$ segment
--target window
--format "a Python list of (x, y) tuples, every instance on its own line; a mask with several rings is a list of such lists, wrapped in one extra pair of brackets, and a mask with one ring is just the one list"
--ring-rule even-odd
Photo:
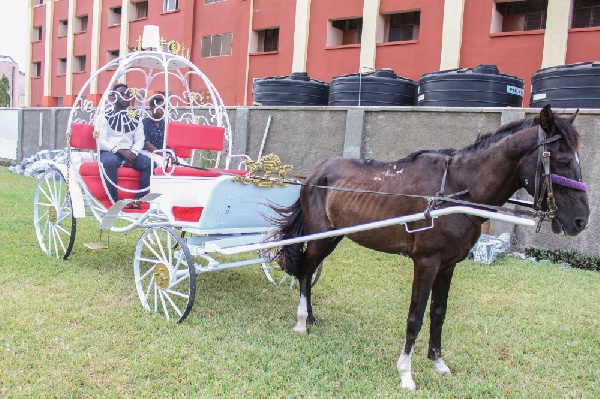
[(66, 58), (59, 58), (57, 64), (57, 72), (56, 70), (57, 75), (64, 75), (66, 74), (67, 60)]
[(75, 56), (74, 59), (73, 68), (73, 72), (84, 72), (86, 68), (86, 57), (85, 55), (81, 55), (79, 56)]
[(574, 5), (573, 11), (572, 28), (584, 28), (591, 27), (600, 26), (600, 0), (575, 0)]
[(492, 21), (492, 32), (501, 32), (524, 31), (545, 29), (546, 24), (547, 0), (506, 1), (496, 0), (495, 11)]
[(224, 1), (225, 0), (204, 0), (204, 4), (211, 4)]
[(108, 63), (118, 58), (119, 58), (120, 51), (118, 49), (116, 50), (109, 50), (107, 53), (106, 62)]
[(143, 19), (148, 17), (148, 1), (138, 1), (136, 2), (132, 2), (131, 5), (131, 18), (132, 20), (136, 20)]
[(164, 6), (163, 8), (164, 12), (175, 11), (178, 9), (178, 0), (164, 0)]
[(38, 26), (33, 28), (32, 37), (32, 42), (42, 41), (42, 26)]
[(226, 33), (224, 34), (220, 34), (207, 36), (203, 36), (201, 44), (201, 58), (204, 58), (220, 56), (231, 55), (232, 47), (232, 33)]
[(329, 21), (326, 46), (335, 46), (353, 44), (360, 44), (362, 31), (362, 18), (354, 18), (356, 19), (334, 20)]
[(44, 1), (45, 0), (32, 0), (32, 5), (33, 7), (41, 5), (43, 5)]
[(60, 20), (58, 24), (57, 36), (59, 37), (63, 37), (67, 35), (68, 31), (68, 20)]
[(78, 16), (75, 18), (74, 33), (78, 33), (87, 31), (88, 25), (88, 18), (87, 14), (82, 16)]
[(32, 62), (31, 69), (31, 77), (34, 78), (39, 78), (41, 75), (41, 62)]
[(270, 52), (278, 50), (279, 28), (273, 28), (269, 29), (255, 31), (253, 33), (254, 37), (251, 46), (251, 52)]
[(385, 15), (385, 32), (386, 42), (418, 40), (420, 24), (420, 11), (411, 11), (413, 12), (408, 12)]
[(121, 19), (122, 7), (113, 7), (115, 8), (110, 8), (108, 12), (108, 25), (111, 26), (120, 25), (121, 23)]

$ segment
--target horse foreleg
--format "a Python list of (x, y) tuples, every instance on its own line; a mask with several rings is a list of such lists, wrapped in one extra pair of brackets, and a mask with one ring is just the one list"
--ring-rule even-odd
[(414, 390), (416, 386), (412, 377), (411, 368), (411, 359), (415, 342), (422, 326), (425, 311), (435, 276), (437, 273), (440, 264), (438, 258), (429, 258), (425, 259), (414, 260), (414, 277), (412, 287), (411, 302), (407, 321), (406, 338), (402, 353), (397, 362), (397, 368), (401, 378), (402, 388)]
[(304, 334), (307, 332), (307, 324), (312, 324), (314, 321), (314, 317), (312, 314), (312, 306), (310, 302), (310, 287), (312, 274), (304, 277), (300, 280), (300, 301), (298, 306), (297, 315), (297, 324), (292, 330), (297, 333)]
[(455, 265), (450, 265), (452, 266), (439, 272), (434, 281), (432, 291), (430, 309), (430, 337), (428, 354), (428, 358), (432, 360), (439, 373), (443, 375), (450, 375), (451, 371), (442, 359), (441, 348), (441, 343), (442, 329), (446, 313), (448, 296), (454, 269)]

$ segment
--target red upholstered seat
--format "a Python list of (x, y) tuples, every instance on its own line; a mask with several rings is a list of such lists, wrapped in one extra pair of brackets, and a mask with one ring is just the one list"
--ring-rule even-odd
[(70, 143), (71, 147), (78, 149), (85, 150), (96, 150), (96, 139), (93, 137), (94, 127), (93, 125), (82, 123), (73, 123), (71, 126), (71, 138)]
[[(111, 202), (108, 197), (101, 180), (99, 166), (96, 162), (81, 163), (79, 171), (80, 176), (82, 177), (92, 195), (107, 207), (111, 207)], [(132, 190), (137, 190), (139, 186), (139, 182), (141, 177), (141, 172), (135, 170), (131, 168), (121, 167), (118, 170), (118, 179), (117, 184), (122, 187)], [(119, 190), (119, 199), (135, 199), (135, 193)], [(141, 204), (143, 205), (149, 206), (146, 204)]]
[(222, 151), (225, 129), (220, 127), (209, 125), (194, 124), (178, 122), (169, 122), (167, 136), (167, 146), (173, 149), (178, 157), (189, 158), (192, 150), (203, 150)]

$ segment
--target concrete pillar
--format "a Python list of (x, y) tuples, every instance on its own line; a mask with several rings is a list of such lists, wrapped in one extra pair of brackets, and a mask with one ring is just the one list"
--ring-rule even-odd
[(464, 0), (444, 0), (444, 16), (442, 30), (442, 46), (441, 53), (440, 70), (454, 69), (459, 67), (460, 63), (460, 54), (462, 38), (462, 32), (464, 8)]
[(27, 107), (31, 107), (31, 74), (32, 52), (32, 47), (31, 38), (33, 23), (33, 8), (29, 2), (27, 17), (28, 17), (26, 26), (29, 28), (26, 31), (26, 42), (29, 48), (26, 55), (25, 74), (25, 101), (23, 105)]
[(73, 95), (73, 65), (74, 49), (73, 51), (74, 43), (74, 28), (75, 20), (76, 0), (69, 0), (68, 13), (67, 17), (69, 22), (67, 29), (67, 46), (66, 77), (65, 97), (63, 99), (63, 106), (72, 106), (76, 96)]
[(360, 66), (359, 71), (362, 72), (364, 67), (367, 73), (375, 69), (376, 51), (376, 43), (378, 28), (378, 24), (381, 23), (379, 13), (380, 0), (364, 0), (363, 9), (363, 25), (361, 37)]
[(292, 64), (292, 72), (306, 72), (307, 56), (307, 51), (309, 35), (310, 11), (311, 0), (297, 0), (296, 3), (295, 22), (294, 31), (294, 46)]
[(254, 0), (251, 0), (249, 7), (249, 27), (247, 48), (246, 57), (245, 79), (244, 86), (244, 92), (243, 105), (246, 106), (247, 104), (249, 84), (249, 74), (250, 54), (252, 50), (253, 32), (253, 26), (254, 4)]
[(362, 158), (362, 144), (364, 136), (364, 121), (365, 117), (363, 109), (356, 108), (352, 108), (347, 111), (344, 142), (343, 153), (343, 157), (358, 158)]
[(53, 25), (54, 1), (45, 2), (46, 11), (45, 26), (44, 24), (45, 34), (44, 69), (43, 73), (44, 85), (42, 103), (43, 107), (57, 107), (57, 101), (52, 96), (51, 90), (52, 74), (52, 62), (53, 64), (52, 51)]
[[(99, 51), (101, 24), (102, 4), (102, 0), (94, 0), (92, 14), (91, 46), (90, 51), (90, 76), (93, 76), (98, 70), (100, 66), (100, 56)], [(98, 92), (98, 82), (95, 78), (90, 84), (89, 88), (90, 92), (89, 101), (93, 101), (94, 105), (98, 105), (100, 99), (100, 95)], [(120, 56), (124, 56), (126, 54), (120, 54)]]
[(232, 155), (243, 154), (248, 154), (248, 141), (250, 133), (250, 121), (249, 108), (240, 108), (235, 109), (235, 129), (232, 133), (233, 146), (232, 149)]
[(565, 64), (567, 48), (568, 31), (571, 14), (571, 1), (561, 0), (548, 0), (546, 27), (544, 37), (544, 43), (543, 56), (541, 68), (551, 67)]
[[(123, 55), (127, 54), (129, 50), (129, 30), (130, 10), (129, 6), (131, 1), (127, 0), (122, 0), (121, 15), (120, 38), (120, 54)], [(122, 83), (126, 83), (126, 74), (118, 80)]]

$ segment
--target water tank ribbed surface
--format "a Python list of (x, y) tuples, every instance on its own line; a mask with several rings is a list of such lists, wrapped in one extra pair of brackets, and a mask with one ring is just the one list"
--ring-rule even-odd
[(564, 108), (600, 108), (600, 62), (586, 62), (542, 69), (533, 74), (532, 79), (531, 107), (542, 107), (550, 103), (553, 107)]
[(255, 105), (287, 106), (327, 105), (329, 93), (329, 86), (327, 83), (312, 79), (305, 73), (293, 73), (288, 76), (259, 78), (254, 81), (253, 86), (253, 101)]
[(470, 107), (522, 107), (524, 81), (517, 77), (500, 73), (495, 65), (482, 64), (474, 68), (466, 68), (435, 72), (423, 75), (419, 81), (418, 100), (418, 106)]
[(354, 74), (337, 76), (332, 79), (330, 87), (329, 102), (329, 106), (414, 106), (416, 103), (416, 98), (417, 82), (403, 77), (398, 76), (391, 70), (385, 69), (375, 71), (373, 74)]

